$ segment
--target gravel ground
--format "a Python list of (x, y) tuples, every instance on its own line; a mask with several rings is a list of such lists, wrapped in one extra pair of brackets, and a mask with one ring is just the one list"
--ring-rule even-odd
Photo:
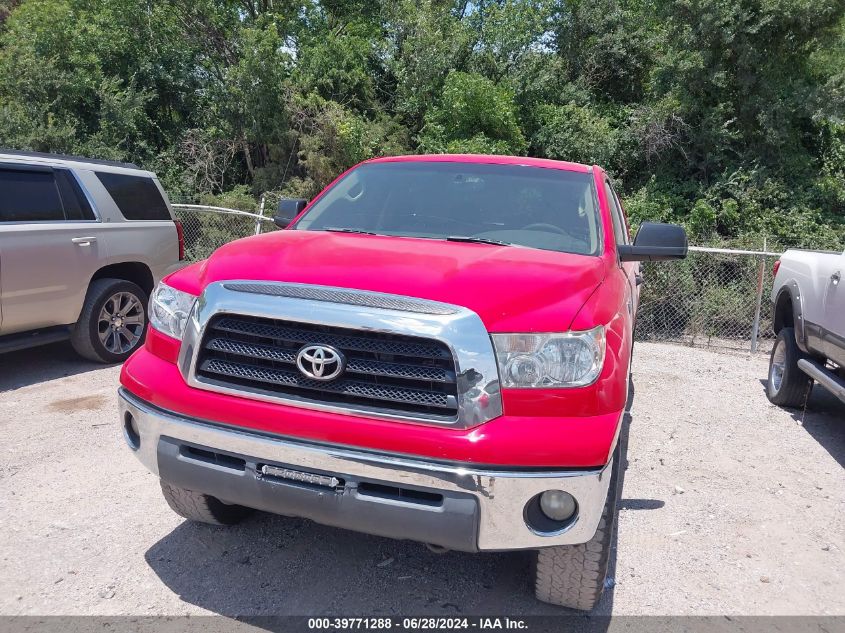
[[(300, 614), (555, 614), (561, 611), (533, 600), (527, 553), (435, 555), (418, 544), (377, 538), (319, 526), (306, 521), (261, 514), (231, 529), (187, 524), (169, 510), (155, 480), (127, 450), (117, 429), (115, 397), (119, 367), (103, 368), (77, 360), (67, 345), (55, 345), (0, 357), (0, 522), (0, 614), (168, 615), (214, 613), (229, 615)], [(845, 614), (845, 408), (821, 389), (815, 390), (804, 413), (771, 407), (762, 391), (768, 362), (764, 356), (727, 355), (677, 346), (638, 343), (634, 374), (635, 396), (627, 439), (628, 470), (624, 473), (617, 542), (610, 569), (616, 585), (607, 591), (597, 610), (600, 614)]]

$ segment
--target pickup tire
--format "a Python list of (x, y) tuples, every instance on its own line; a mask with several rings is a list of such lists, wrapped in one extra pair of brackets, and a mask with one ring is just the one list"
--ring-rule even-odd
[(535, 596), (540, 601), (577, 610), (591, 611), (598, 602), (603, 592), (608, 569), (612, 543), (617, 521), (618, 471), (620, 467), (621, 452), (617, 446), (608, 493), (601, 518), (596, 532), (590, 541), (582, 544), (550, 547), (537, 550), (535, 565)]
[[(104, 278), (92, 281), (88, 289), (80, 316), (71, 333), (71, 344), (79, 355), (89, 360), (105, 363), (117, 363), (125, 361), (144, 341), (147, 322), (147, 295), (138, 285), (125, 280)], [(120, 323), (119, 327), (115, 330), (115, 323)]]
[(233, 525), (238, 523), (254, 511), (244, 506), (226, 504), (215, 497), (205, 494), (185, 489), (160, 481), (161, 489), (165, 499), (172, 510), (188, 520), (215, 525)]
[(791, 408), (800, 408), (805, 404), (809, 391), (812, 387), (813, 379), (799, 369), (798, 362), (804, 356), (798, 346), (796, 341), (794, 329), (790, 327), (785, 327), (780, 330), (774, 344), (771, 355), (766, 390), (767, 397), (773, 404)]

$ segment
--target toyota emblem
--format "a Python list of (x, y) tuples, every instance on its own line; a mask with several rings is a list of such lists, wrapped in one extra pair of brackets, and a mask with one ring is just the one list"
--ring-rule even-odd
[(301, 373), (308, 378), (321, 381), (328, 381), (337, 378), (343, 371), (345, 367), (345, 358), (340, 351), (330, 346), (322, 345), (309, 345), (300, 349), (296, 357), (296, 364)]

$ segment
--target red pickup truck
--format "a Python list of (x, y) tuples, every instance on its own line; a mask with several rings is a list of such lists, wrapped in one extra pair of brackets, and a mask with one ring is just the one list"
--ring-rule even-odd
[(165, 499), (178, 514), (196, 521), (232, 525), (254, 508), (377, 535), (422, 542), (437, 550), (486, 551), (536, 549), (536, 595), (540, 600), (579, 609), (591, 609), (603, 590), (616, 513), (617, 440), (628, 393), (640, 260), (682, 259), (688, 250), (685, 232), (675, 225), (643, 224), (631, 243), (622, 209), (605, 172), (600, 167), (522, 157), (439, 155), (375, 159), (349, 169), (312, 201), (284, 200), (276, 222), (287, 229), (225, 244), (209, 258), (166, 277), (152, 295), (146, 344), (123, 365), (119, 398), (123, 437), (144, 465), (159, 477)]

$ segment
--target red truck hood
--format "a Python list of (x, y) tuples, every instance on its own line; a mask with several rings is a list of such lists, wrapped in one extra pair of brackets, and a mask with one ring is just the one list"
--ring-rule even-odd
[[(464, 306), (478, 313), (490, 332), (566, 331), (576, 314), (604, 277), (605, 263), (602, 258), (523, 248), (422, 239), (290, 230), (285, 230), (233, 242), (217, 250), (200, 270), (199, 288), (213, 282), (234, 279), (286, 281), (375, 291), (417, 297)], [(188, 290), (180, 281), (178, 272), (174, 284)]]

